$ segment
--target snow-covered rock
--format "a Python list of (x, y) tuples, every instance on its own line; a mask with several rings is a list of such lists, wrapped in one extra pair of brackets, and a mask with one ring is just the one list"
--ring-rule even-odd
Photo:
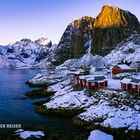
[[(78, 115), (79, 116), (77, 117), (86, 122), (92, 122), (96, 125), (99, 125), (103, 127), (112, 128), (116, 128), (116, 129), (120, 128), (124, 128), (128, 130), (140, 130), (140, 120), (139, 105), (135, 105), (134, 107), (135, 102), (138, 102), (139, 100), (140, 99), (135, 100), (135, 97), (132, 97), (135, 95), (126, 95), (129, 93), (121, 92), (116, 92), (110, 91), (100, 90), (97, 95), (96, 93), (94, 96), (95, 99), (98, 98), (99, 102), (96, 104), (91, 105), (89, 108), (86, 108), (86, 111)], [(98, 121), (99, 120), (101, 121)]]
[(45, 103), (44, 106), (46, 106), (47, 109), (55, 109), (60, 108), (67, 109), (71, 109), (80, 108), (78, 109), (85, 107), (86, 107), (93, 103), (93, 100), (85, 95), (84, 95), (83, 91), (79, 92), (81, 91), (72, 91), (72, 89), (67, 89), (63, 90), (57, 91), (61, 93), (61, 95), (57, 95), (57, 92), (56, 94), (49, 103)]
[(15, 131), (16, 135), (20, 135), (18, 136), (23, 139), (27, 139), (31, 137), (38, 138), (44, 137), (46, 135), (41, 131), (24, 131), (23, 129), (19, 129)]
[(101, 12), (98, 14), (96, 18), (85, 16), (73, 21), (69, 24), (64, 32), (58, 45), (58, 49), (57, 53), (58, 63), (60, 64), (69, 59), (78, 58), (79, 58), (89, 50), (90, 43), (89, 43), (91, 40), (91, 53), (103, 56), (107, 55), (111, 51), (116, 48), (116, 45), (133, 34), (137, 32), (139, 32), (140, 26), (139, 22), (135, 15), (129, 12), (119, 8), (108, 5), (104, 5), (102, 8)]
[(121, 43), (117, 45), (116, 49), (115, 49), (109, 54), (104, 58), (106, 63), (109, 65), (115, 65), (122, 62), (130, 63), (134, 62), (133, 63), (136, 61), (139, 61), (140, 59), (140, 34), (135, 34), (133, 35), (127, 39), (125, 40)]
[(33, 79), (30, 79), (27, 83), (31, 85), (46, 85), (53, 84), (61, 82), (65, 79), (67, 79), (67, 70), (55, 69), (46, 69), (48, 70), (43, 70), (32, 78)]
[[(67, 78), (69, 79), (65, 79), (61, 82), (55, 84), (48, 87), (48, 91), (56, 92), (59, 91), (65, 87), (71, 84), (71, 79)], [(60, 94), (60, 93), (59, 92), (59, 94)]]
[(90, 137), (89, 135), (88, 140), (113, 140), (113, 136), (111, 135), (109, 135), (99, 130), (94, 130), (90, 132)]

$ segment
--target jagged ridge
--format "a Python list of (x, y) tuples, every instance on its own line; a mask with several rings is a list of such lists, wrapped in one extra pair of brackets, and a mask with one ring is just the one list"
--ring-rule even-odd
[[(51, 41), (47, 40), (43, 38), (42, 38), (35, 41), (31, 41), (30, 39), (23, 39), (13, 44), (10, 44), (6, 46), (0, 46), (0, 58), (1, 62), (0, 64), (0, 68), (10, 68), (8, 67), (17, 68), (26, 67), (30, 68), (35, 65), (38, 64), (39, 66), (37, 67), (36, 65), (36, 68), (41, 67), (39, 64), (40, 63), (44, 65), (46, 63), (43, 60), (45, 59), (47, 64), (47, 59), (50, 63), (50, 56), (52, 53), (52, 48), (55, 49), (54, 46), (55, 48), (54, 44), (53, 47)], [(52, 57), (51, 58), (52, 60)]]

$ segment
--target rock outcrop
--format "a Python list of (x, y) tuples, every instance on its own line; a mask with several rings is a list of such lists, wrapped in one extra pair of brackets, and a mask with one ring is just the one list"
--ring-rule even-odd
[(95, 18), (93, 32), (93, 42), (92, 53), (95, 54), (101, 55), (103, 56), (107, 54), (112, 50), (114, 49), (116, 45), (126, 38), (128, 38), (132, 34), (140, 31), (140, 25), (138, 20), (135, 15), (131, 14), (129, 11), (125, 11), (116, 7), (106, 5), (104, 6), (103, 6), (102, 10), (99, 15)]
[(90, 39), (91, 39), (92, 32), (94, 20), (94, 18), (89, 17), (85, 16), (77, 20), (72, 21), (67, 27), (58, 45), (57, 56), (57, 60), (58, 60), (57, 64), (61, 64), (63, 62), (68, 59), (75, 58), (79, 58), (88, 51), (89, 44), (88, 44)]

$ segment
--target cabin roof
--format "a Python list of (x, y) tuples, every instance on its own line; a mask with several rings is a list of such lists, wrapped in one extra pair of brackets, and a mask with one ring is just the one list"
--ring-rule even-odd
[(140, 83), (140, 79), (136, 79), (134, 77), (131, 81), (131, 82), (136, 83)]
[(78, 70), (74, 69), (72, 70), (71, 70), (67, 73), (74, 74), (78, 74), (76, 75), (81, 74), (85, 71), (81, 69), (76, 69)]
[(82, 76), (78, 77), (81, 79), (85, 79), (89, 82), (96, 82), (103, 81), (107, 78), (105, 76), (95, 75), (87, 75), (86, 76)]
[(94, 79), (94, 75), (82, 75), (78, 77), (81, 79)]
[(96, 75), (95, 80), (99, 80), (97, 81), (102, 80), (106, 79), (106, 77), (104, 76), (97, 76)]
[(122, 83), (129, 84), (131, 81), (131, 79), (125, 78), (122, 80), (121, 81)]
[(120, 65), (115, 65), (121, 68), (122, 69), (132, 69), (130, 67), (125, 64), (118, 64)]
[(123, 78), (125, 79), (121, 80), (121, 82), (127, 84), (131, 83), (140, 84), (140, 79), (132, 78), (133, 79)]
[(95, 71), (102, 71), (106, 69), (105, 67), (95, 67)]

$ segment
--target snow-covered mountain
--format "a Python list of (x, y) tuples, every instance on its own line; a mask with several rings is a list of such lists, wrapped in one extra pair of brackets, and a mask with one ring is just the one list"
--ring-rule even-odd
[(101, 67), (105, 65), (110, 66), (115, 65), (119, 63), (125, 63), (131, 65), (133, 67), (140, 67), (140, 34), (133, 34), (128, 38), (123, 41), (117, 45), (116, 44), (116, 48), (113, 50), (107, 55), (103, 57), (98, 55), (92, 55), (91, 53), (87, 53), (78, 59), (71, 59), (67, 60), (62, 64), (59, 66), (74, 67), (83, 66), (87, 66), (91, 65), (97, 67)]
[(52, 46), (52, 42), (47, 38), (44, 38), (42, 37), (37, 40), (35, 41), (41, 45), (46, 46), (47, 44), (48, 47)]
[(116, 49), (114, 49), (111, 53), (104, 57), (105, 62), (109, 65), (114, 65), (118, 63), (126, 63), (130, 64), (136, 62), (136, 61), (140, 61), (140, 34), (135, 34), (133, 35), (127, 39), (125, 40), (121, 43), (117, 45)]
[(29, 39), (23, 39), (13, 44), (5, 46), (0, 46), (0, 68), (10, 67), (17, 68), (43, 68), (52, 67), (52, 65), (58, 66), (59, 65), (69, 66), (80, 65), (88, 65), (101, 66), (105, 61), (105, 64), (114, 64), (126, 61), (130, 63), (135, 60), (135, 61), (139, 59), (139, 44), (140, 24), (136, 16), (127, 11), (121, 9), (116, 7), (105, 5), (99, 14), (96, 18), (85, 16), (76, 20), (72, 21), (67, 27), (62, 36), (58, 45), (52, 45), (52, 42), (46, 38), (40, 38), (36, 41), (32, 41)]
[[(46, 66), (50, 65), (47, 61), (49, 59), (51, 59), (50, 53), (53, 54), (52, 52), (53, 52), (56, 46), (57, 45), (52, 45), (51, 41), (47, 39), (41, 38), (35, 41), (31, 41), (30, 39), (23, 39), (13, 44), (10, 44), (6, 46), (0, 46), (0, 68), (10, 68), (8, 67), (17, 68), (33, 68), (31, 67), (37, 68), (42, 66), (40, 66), (42, 63), (43, 67), (48, 67)], [(46, 60), (45, 62), (43, 61)], [(47, 57), (47, 60), (46, 59)]]
[(104, 56), (108, 54), (114, 49), (115, 49), (116, 45), (133, 34), (137, 32), (138, 34), (140, 31), (140, 25), (138, 20), (135, 15), (134, 15), (128, 11), (123, 10), (119, 8), (107, 5), (106, 5), (102, 7), (101, 11), (96, 18), (94, 18), (86, 16), (83, 17), (73, 21), (69, 24), (64, 32), (58, 45), (57, 54), (57, 59), (58, 63), (56, 64), (60, 64), (69, 59), (78, 58), (79, 58), (84, 55), (87, 51), (89, 46), (88, 47), (88, 42), (91, 41), (91, 53), (94, 55), (99, 55)]

